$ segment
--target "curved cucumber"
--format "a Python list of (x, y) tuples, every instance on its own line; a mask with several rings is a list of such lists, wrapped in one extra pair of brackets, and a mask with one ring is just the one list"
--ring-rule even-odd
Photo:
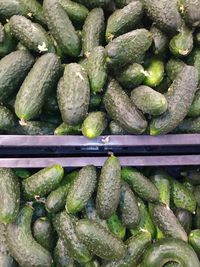
[(153, 59), (152, 59), (149, 64), (146, 70), (145, 71), (146, 74), (145, 75), (144, 84), (151, 87), (155, 87), (159, 85), (162, 81), (164, 77), (164, 64), (161, 60)]
[(74, 262), (73, 258), (70, 257), (67, 249), (65, 245), (63, 240), (59, 238), (57, 242), (56, 246), (54, 250), (54, 259), (56, 266), (57, 267), (74, 267)]
[(107, 219), (107, 224), (109, 229), (114, 235), (120, 239), (124, 239), (126, 232), (126, 228), (122, 223), (122, 222), (116, 213), (114, 213), (111, 217)]

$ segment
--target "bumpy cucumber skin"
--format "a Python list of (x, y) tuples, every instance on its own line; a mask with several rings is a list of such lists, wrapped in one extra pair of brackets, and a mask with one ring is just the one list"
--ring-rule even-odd
[(58, 214), (57, 214), (54, 221), (54, 226), (60, 238), (64, 240), (64, 245), (68, 251), (69, 255), (79, 262), (84, 263), (91, 261), (92, 257), (92, 256), (85, 245), (79, 240), (75, 231), (75, 223), (73, 219), (66, 213), (68, 212), (63, 212)]
[(0, 17), (3, 19), (8, 19), (12, 16), (17, 14), (21, 15), (25, 15), (26, 14), (26, 10), (24, 6), (21, 4), (19, 0), (8, 0), (10, 1), (4, 0), (0, 0), (0, 7), (1, 5), (0, 13)]
[(119, 217), (115, 212), (111, 217), (107, 219), (107, 224), (109, 229), (114, 235), (120, 239), (124, 239), (126, 232), (126, 228), (122, 223), (122, 222)]
[(116, 210), (119, 202), (120, 192), (121, 167), (118, 158), (117, 158), (113, 155), (107, 159), (104, 164), (102, 168), (98, 186), (96, 201), (96, 205), (97, 211), (101, 218), (106, 219), (110, 217)]
[(191, 106), (187, 115), (189, 117), (198, 117), (200, 114), (200, 90), (198, 90), (195, 95), (195, 97)]
[(15, 119), (11, 111), (7, 108), (3, 106), (0, 106), (0, 130), (7, 131), (11, 130), (9, 129), (15, 126)]
[(64, 172), (63, 168), (59, 165), (53, 165), (51, 166), (43, 169), (24, 180), (22, 183), (25, 197), (28, 199), (34, 199), (35, 196), (44, 196), (49, 193), (57, 187), (62, 179), (64, 174)]
[(200, 256), (200, 230), (198, 229), (194, 230), (192, 230), (189, 235), (189, 243), (193, 248), (197, 254), (199, 258)]
[(91, 11), (90, 12), (87, 17), (84, 24), (82, 34), (82, 47), (83, 53), (87, 55), (90, 52), (96, 47), (102, 45), (103, 38), (105, 29), (105, 22), (104, 13), (102, 9), (100, 8), (96, 8)]
[(16, 177), (11, 169), (1, 168), (0, 171), (0, 185), (2, 192), (1, 190), (0, 210), (0, 223), (4, 223), (6, 224), (14, 221), (16, 218), (19, 211), (20, 199), (20, 186)]
[(141, 173), (137, 170), (133, 168), (129, 167), (126, 167), (122, 169), (121, 176), (122, 180), (128, 183), (134, 191), (135, 192), (143, 199), (147, 201), (154, 202), (159, 201), (159, 193), (157, 189), (153, 183)]
[(194, 67), (190, 66), (185, 66), (181, 72), (174, 81), (170, 88), (165, 96), (168, 102), (168, 111), (159, 117), (152, 120), (150, 124), (150, 134), (153, 135), (165, 134), (175, 129), (178, 124), (182, 121), (187, 114), (195, 96), (197, 90), (198, 80), (198, 72)]
[(76, 135), (80, 133), (81, 129), (81, 125), (78, 124), (77, 126), (72, 126), (65, 123), (63, 123), (57, 127), (54, 132), (55, 135)]
[(60, 109), (63, 121), (64, 122), (70, 125), (76, 125), (80, 123), (84, 120), (87, 115), (89, 105), (90, 91), (89, 83), (87, 75), (83, 68), (79, 65), (75, 63), (71, 63), (65, 67), (64, 76), (60, 81), (58, 85), (57, 95), (59, 107)]
[(117, 10), (113, 12), (111, 16), (108, 19), (106, 31), (106, 41), (108, 42), (117, 37), (134, 29), (139, 23), (143, 15), (143, 8), (142, 4), (138, 1), (133, 1), (122, 9)]
[(32, 56), (26, 51), (17, 51), (11, 53), (3, 58), (0, 62), (0, 98), (2, 102), (12, 95), (19, 87), (25, 78), (28, 72), (32, 66), (34, 62), (34, 60)]
[(88, 114), (82, 125), (82, 132), (85, 137), (90, 138), (96, 138), (101, 135), (107, 126), (107, 120), (106, 113), (99, 111), (95, 111), (97, 112), (92, 112)]
[[(60, 77), (61, 67), (61, 63), (59, 59), (56, 55), (51, 53), (47, 53), (38, 59), (24, 81), (17, 95), (15, 103), (15, 113), (20, 119), (25, 121), (38, 117), (44, 104), (46, 97), (48, 94), (56, 84), (56, 83)], [(33, 87), (36, 90), (32, 90)]]
[(143, 116), (136, 108), (131, 102), (131, 101), (127, 95), (122, 89), (118, 83), (113, 79), (114, 80), (111, 80), (109, 84), (106, 92), (103, 99), (103, 102), (107, 111), (111, 118), (115, 121), (128, 133), (136, 134), (140, 134), (144, 132), (146, 130), (147, 124), (146, 120)]
[(9, 23), (6, 23), (3, 28), (3, 33), (4, 37), (2, 41), (1, 43), (0, 41), (0, 58), (4, 57), (5, 56), (15, 50), (17, 44), (17, 40), (13, 37), (10, 31)]
[(51, 123), (39, 121), (29, 121), (25, 122), (25, 123), (20, 121), (18, 125), (10, 130), (9, 133), (13, 134), (22, 135), (53, 135), (56, 127), (56, 125)]
[(74, 262), (73, 258), (70, 257), (63, 240), (59, 238), (56, 245), (54, 252), (54, 259), (56, 266), (57, 267), (74, 267)]
[(126, 133), (126, 132), (119, 124), (114, 121), (111, 121), (109, 125), (109, 129), (111, 134), (114, 135), (125, 135)]
[(187, 24), (192, 27), (199, 27), (200, 25), (200, 5), (199, 1), (187, 0), (179, 0), (180, 10), (183, 15), (183, 17)]
[(33, 213), (33, 209), (25, 205), (19, 213), (15, 222), (8, 225), (7, 230), (7, 241), (9, 249), (11, 253), (17, 261), (22, 267), (51, 267), (52, 261), (51, 255), (48, 251), (35, 241), (32, 235), (31, 230), (31, 221)]
[(182, 121), (175, 129), (173, 132), (176, 133), (191, 133), (189, 134), (196, 133), (200, 133), (200, 117), (196, 117), (198, 118), (187, 118)]
[(67, 14), (64, 9), (57, 0), (44, 0), (43, 4), (43, 8), (46, 20), (49, 28), (53, 36), (61, 48), (67, 55), (76, 57), (80, 54), (81, 46), (80, 39), (77, 34)]
[(152, 36), (150, 32), (145, 29), (138, 29), (122, 35), (116, 38), (112, 41), (106, 46), (107, 54), (108, 58), (107, 59), (109, 65), (112, 66), (121, 66), (133, 63), (139, 63), (140, 60), (142, 55), (144, 55), (147, 50), (148, 50), (152, 43)]
[(153, 24), (152, 25), (150, 31), (152, 34), (153, 39), (152, 48), (154, 54), (157, 55), (161, 55), (166, 52), (166, 51), (168, 48), (168, 37), (158, 28)]
[(78, 237), (89, 249), (91, 251), (96, 255), (103, 259), (108, 260), (121, 259), (119, 258), (125, 257), (124, 256), (126, 252), (126, 248), (122, 241), (113, 236), (110, 232), (100, 225), (96, 223), (93, 221), (85, 219), (84, 219), (77, 221), (76, 228), (76, 232), (78, 236)]
[(177, 218), (185, 230), (187, 234), (189, 234), (191, 230), (192, 224), (192, 214), (188, 211), (184, 209), (179, 209), (181, 208), (177, 209), (176, 208), (175, 214)]
[(146, 76), (145, 74), (144, 84), (151, 87), (155, 87), (159, 85), (162, 81), (164, 77), (164, 63), (160, 60), (156, 59), (152, 59), (149, 64), (146, 70)]
[(166, 66), (166, 72), (171, 81), (174, 81), (179, 73), (180, 73), (186, 64), (182, 61), (183, 60), (171, 58), (167, 63)]

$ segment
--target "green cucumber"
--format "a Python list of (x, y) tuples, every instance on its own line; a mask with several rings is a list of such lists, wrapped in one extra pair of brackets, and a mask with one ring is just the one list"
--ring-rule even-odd
[(16, 218), (19, 211), (20, 199), (20, 186), (16, 177), (11, 169), (4, 168), (0, 168), (0, 186), (2, 191), (1, 191), (0, 212), (0, 223), (4, 223), (6, 224), (14, 221)]
[(17, 44), (17, 40), (13, 37), (10, 31), (10, 28), (9, 23), (6, 23), (3, 28), (3, 32), (4, 38), (2, 42), (0, 42), (0, 58), (4, 57), (5, 56), (15, 50)]
[(31, 177), (31, 174), (29, 170), (28, 169), (24, 169), (20, 168), (21, 169), (13, 169), (14, 172), (16, 176), (22, 179), (25, 179), (29, 177), (30, 175)]
[(190, 245), (189, 245), (181, 240), (176, 239), (172, 238), (167, 238), (158, 241), (150, 246), (146, 251), (144, 256), (143, 263), (143, 267), (161, 267), (165, 266), (166, 263), (168, 263), (172, 261), (181, 265), (179, 266), (190, 267), (199, 267), (200, 263), (196, 254)]
[(155, 90), (163, 94), (164, 94), (168, 91), (168, 87), (169, 88), (171, 84), (171, 80), (166, 76), (165, 76), (162, 82), (156, 87), (155, 86)]
[(44, 107), (43, 107), (46, 112), (50, 113), (50, 112), (54, 113), (58, 113), (59, 111), (58, 103), (57, 100), (56, 95), (53, 91), (53, 93), (49, 95), (48, 96), (44, 104)]
[(35, 240), (32, 235), (31, 228), (31, 221), (33, 213), (32, 207), (26, 206), (22, 208), (22, 209), (18, 215), (16, 221), (8, 225), (7, 230), (7, 240), (8, 246), (10, 251), (13, 256), (22, 267), (51, 267), (53, 261), (49, 252), (38, 243)]
[(98, 256), (99, 257), (106, 260), (116, 260), (121, 258), (124, 257), (124, 256), (126, 252), (126, 248), (122, 241), (117, 238), (102, 226), (92, 221), (86, 219), (82, 219), (77, 222), (76, 227), (76, 232), (78, 236), (79, 240), (85, 244), (91, 252)]
[(152, 36), (150, 32), (148, 30), (144, 29), (138, 29), (122, 35), (116, 38), (112, 41), (106, 46), (107, 54), (107, 61), (110, 66), (122, 66), (133, 63), (139, 63), (139, 62), (141, 58), (150, 47), (152, 43)]
[(200, 90), (198, 90), (195, 95), (195, 97), (191, 106), (190, 107), (189, 111), (187, 115), (189, 117), (196, 117), (200, 116)]
[(96, 260), (92, 260), (94, 261), (89, 262), (84, 265), (84, 267), (100, 267), (100, 265), (98, 261)]
[(34, 62), (33, 57), (26, 51), (15, 51), (6, 56), (0, 60), (0, 100), (3, 101), (10, 97), (16, 90), (18, 90), (21, 84), (32, 66)]
[(45, 208), (45, 204), (39, 201), (39, 203), (37, 200), (32, 203), (33, 211), (32, 221), (33, 223), (38, 219), (42, 217), (46, 217), (47, 216), (47, 212)]
[(113, 78), (108, 85), (108, 87), (103, 99), (103, 102), (105, 106), (106, 110), (111, 118), (115, 121), (128, 133), (136, 134), (140, 134), (144, 132), (145, 131), (147, 127), (147, 123), (144, 117), (143, 116), (131, 102), (131, 101), (128, 96), (122, 89), (118, 83)]
[(74, 262), (73, 258), (69, 256), (68, 250), (67, 250), (63, 240), (59, 238), (57, 242), (56, 246), (54, 250), (54, 259), (56, 267), (74, 267)]
[(126, 6), (122, 9), (119, 9), (113, 12), (108, 19), (107, 23), (106, 34), (106, 41), (108, 42), (117, 37), (132, 30), (137, 27), (141, 20), (143, 16), (143, 8), (142, 4), (138, 1), (132, 1), (131, 3)]
[(12, 113), (9, 109), (5, 107), (0, 105), (0, 130), (8, 132), (9, 130), (15, 126), (15, 119)]
[(125, 135), (126, 133), (124, 129), (117, 123), (115, 121), (111, 121), (109, 125), (109, 129), (111, 134), (114, 135)]
[(178, 208), (177, 210), (176, 208), (175, 214), (178, 220), (181, 224), (185, 230), (187, 234), (189, 234), (191, 230), (192, 224), (192, 214), (188, 211), (184, 209)]
[(42, 112), (40, 119), (41, 117), (41, 121), (52, 124), (56, 125), (54, 126), (57, 127), (62, 121), (61, 116), (60, 114), (50, 113), (52, 112), (47, 113), (49, 112), (44, 112), (43, 114)]
[(155, 55), (163, 55), (166, 51), (168, 48), (168, 37), (158, 28), (153, 24), (152, 25), (150, 29), (151, 34), (152, 32), (153, 41), (152, 46), (152, 50)]
[(59, 78), (61, 70), (61, 64), (59, 59), (56, 55), (51, 53), (47, 53), (39, 58), (36, 62), (26, 78), (23, 83), (17, 95), (15, 103), (15, 113), (20, 119), (24, 121), (32, 119), (39, 116), (42, 108), (44, 104), (46, 97), (55, 85)]
[(91, 11), (90, 12), (87, 17), (84, 24), (82, 34), (82, 49), (84, 54), (86, 55), (90, 52), (96, 47), (102, 45), (105, 28), (105, 22), (104, 13), (102, 9), (100, 8), (96, 8)]
[(98, 108), (99, 108), (100, 104), (101, 104), (102, 98), (100, 94), (94, 94), (96, 93), (92, 94), (94, 93), (90, 94), (90, 99), (89, 108), (93, 110), (94, 110)]
[(164, 77), (164, 63), (160, 60), (156, 59), (152, 59), (149, 63), (147, 69), (145, 71), (145, 75), (144, 84), (151, 87), (155, 87), (159, 85), (162, 81)]
[(91, 1), (85, 0), (76, 0), (76, 2), (78, 2), (84, 5), (90, 9), (100, 7), (105, 7), (109, 4), (110, 0), (89, 0)]
[(195, 187), (194, 191), (194, 195), (198, 206), (200, 206), (200, 193), (199, 195), (200, 191), (200, 186), (199, 185)]
[(60, 1), (54, 0), (44, 0), (43, 4), (43, 8), (47, 24), (53, 36), (63, 51), (65, 53), (70, 56), (74, 56), (75, 57), (79, 55), (80, 53), (81, 48), (80, 39), (77, 34), (73, 25), (64, 9), (59, 2)]
[(85, 137), (90, 138), (96, 138), (102, 134), (107, 126), (107, 120), (106, 113), (99, 111), (95, 111), (97, 112), (92, 112), (88, 114), (82, 125), (82, 132)]
[(197, 45), (200, 45), (200, 31), (197, 31), (195, 34), (195, 40)]
[(200, 256), (200, 230), (198, 229), (194, 230), (192, 230), (189, 235), (189, 243), (193, 248), (198, 256), (199, 258)]
[(60, 81), (58, 85), (57, 95), (59, 107), (60, 109), (63, 121), (64, 122), (70, 125), (76, 125), (80, 123), (84, 120), (87, 115), (89, 105), (90, 91), (89, 83), (88, 78), (86, 73), (82, 67), (76, 63), (72, 63), (65, 66), (64, 77)]
[(57, 127), (54, 132), (55, 135), (75, 135), (80, 133), (81, 129), (81, 125), (79, 124), (75, 126), (72, 126), (65, 123), (63, 123)]
[(22, 183), (25, 197), (28, 199), (33, 199), (38, 196), (42, 197), (49, 193), (57, 187), (62, 179), (64, 174), (64, 172), (63, 168), (59, 165), (53, 165), (51, 166), (43, 169), (39, 171), (23, 181)]
[[(159, 117), (152, 120), (150, 124), (150, 134), (153, 135), (165, 134), (175, 129), (178, 124), (182, 121), (187, 114), (195, 96), (197, 90), (198, 80), (198, 75), (197, 71), (194, 67), (190, 66), (185, 66), (181, 72), (176, 78), (173, 83), (170, 87), (166, 95), (168, 103), (168, 111)], [(179, 105), (181, 101), (182, 105)]]
[(198, 118), (187, 118), (182, 121), (175, 129), (173, 132), (176, 133), (191, 133), (189, 134), (196, 133), (200, 133), (200, 117), (196, 117)]
[(194, 27), (199, 27), (200, 25), (200, 5), (199, 1), (187, 0), (179, 0), (178, 2), (180, 6), (181, 7), (179, 7), (185, 21), (189, 26)]
[(200, 207), (198, 206), (197, 205), (196, 213), (194, 217), (193, 223), (195, 228), (198, 229), (200, 229)]
[(100, 175), (98, 187), (96, 201), (96, 205), (97, 211), (101, 218), (106, 219), (110, 217), (116, 210), (119, 203), (120, 191), (120, 185), (121, 167), (118, 158), (113, 155), (111, 155), (104, 163), (104, 164), (101, 170), (101, 175)]
[(147, 178), (141, 173), (137, 170), (133, 168), (129, 167), (125, 167), (122, 169), (121, 176), (122, 180), (128, 183), (136, 194), (140, 196), (143, 199), (150, 202), (155, 202), (159, 201), (159, 193), (155, 185)]
[(194, 192), (195, 187), (193, 186), (195, 185), (193, 185), (188, 181), (187, 180), (183, 182), (183, 184), (186, 188), (192, 192)]
[(25, 15), (26, 11), (25, 7), (21, 4), (19, 0), (9, 0), (11, 1), (4, 0), (0, 0), (0, 7), (1, 5), (0, 14), (0, 18), (4, 20), (8, 19), (12, 16), (17, 14), (24, 15)]
[(133, 1), (136, 1), (134, 0), (116, 0), (114, 1), (117, 7), (118, 8), (122, 8), (127, 5)]
[(111, 232), (112, 233), (118, 238), (123, 240), (125, 236), (126, 232), (126, 228), (122, 223), (122, 222), (116, 213), (114, 213), (111, 217), (107, 219), (107, 223), (108, 227)]
[(178, 59), (171, 58), (167, 63), (166, 66), (166, 72), (171, 81), (174, 81), (176, 78), (186, 65), (182, 60)]
[(196, 48), (195, 48), (189, 56), (188, 59), (188, 64), (191, 65), (192, 65), (197, 69), (199, 77), (199, 83), (200, 81), (200, 49)]

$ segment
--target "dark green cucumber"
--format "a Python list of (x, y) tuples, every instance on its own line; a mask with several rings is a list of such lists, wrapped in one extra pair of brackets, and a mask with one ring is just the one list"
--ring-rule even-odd
[(10, 251), (13, 256), (22, 267), (51, 267), (52, 259), (50, 253), (38, 243), (35, 240), (32, 235), (31, 228), (31, 221), (33, 213), (32, 207), (25, 206), (19, 213), (15, 222), (8, 225), (7, 230), (7, 240), (8, 246)]
[(21, 169), (13, 169), (14, 172), (16, 176), (22, 179), (25, 179), (29, 177), (30, 175), (31, 177), (31, 174), (29, 170), (28, 169), (24, 169), (20, 168)]
[(189, 26), (194, 27), (199, 27), (200, 25), (200, 3), (199, 1), (187, 0), (179, 0), (178, 3), (179, 3), (179, 7), (180, 11), (183, 15), (183, 17), (185, 21)]
[(84, 5), (90, 9), (100, 7), (105, 7), (109, 4), (110, 0), (89, 0), (91, 1), (85, 0), (76, 0), (76, 2), (78, 2)]
[(153, 207), (152, 213), (153, 219), (161, 231), (167, 236), (173, 237), (178, 239), (182, 239), (182, 240), (187, 242), (187, 235), (184, 229), (176, 217), (171, 209), (167, 206), (163, 204), (155, 204)]
[(1, 168), (0, 171), (0, 184), (1, 190), (0, 211), (0, 223), (2, 223), (6, 224), (14, 221), (16, 218), (19, 211), (20, 199), (20, 186), (16, 177), (11, 169)]
[(195, 187), (194, 192), (193, 192), (198, 206), (200, 206), (200, 186), (199, 185)]
[(92, 256), (85, 245), (81, 242), (77, 235), (75, 231), (75, 224), (74, 219), (70, 217), (67, 213), (68, 212), (63, 212), (58, 214), (57, 214), (54, 221), (54, 226), (60, 238), (63, 239), (64, 243), (64, 247), (67, 249), (69, 256), (73, 258), (77, 261), (83, 263), (91, 261), (92, 257)]
[(143, 85), (136, 88), (131, 92), (131, 99), (132, 101), (136, 106), (139, 109), (144, 113), (151, 114), (149, 115), (157, 116), (162, 114), (165, 112), (166, 112), (168, 105), (165, 96), (158, 92), (147, 86)]
[(3, 106), (0, 106), (0, 130), (8, 132), (9, 130), (15, 126), (15, 119), (11, 111), (7, 108)]
[(70, 257), (67, 249), (65, 245), (63, 240), (59, 238), (57, 242), (56, 246), (54, 250), (54, 256), (55, 266), (58, 267), (74, 267), (74, 261), (72, 257)]
[(105, 162), (101, 170), (101, 173), (98, 186), (96, 201), (96, 205), (97, 211), (101, 218), (106, 219), (110, 217), (116, 210), (119, 203), (120, 191), (120, 186), (121, 168), (119, 160), (113, 155), (111, 155)]
[(162, 82), (156, 87), (155, 86), (155, 90), (163, 94), (165, 94), (168, 90), (168, 89), (171, 84), (171, 80), (166, 76), (165, 76)]
[(62, 121), (61, 116), (62, 115), (58, 114), (49, 112), (48, 114), (48, 112), (44, 112), (43, 114), (42, 112), (40, 119), (42, 120), (39, 120), (47, 123), (54, 124), (56, 128)]
[(126, 133), (126, 132), (119, 124), (114, 121), (111, 121), (109, 125), (109, 129), (111, 134), (114, 135), (125, 135)]
[(119, 217), (115, 212), (111, 217), (107, 219), (107, 224), (109, 229), (114, 235), (120, 239), (124, 239), (126, 232), (126, 228), (122, 223), (122, 222)]
[(107, 120), (106, 113), (99, 111), (95, 111), (97, 112), (92, 112), (88, 114), (82, 125), (82, 132), (85, 137), (90, 138), (96, 138), (101, 135), (107, 126)]
[(90, 12), (87, 17), (84, 24), (82, 34), (82, 49), (84, 54), (86, 55), (90, 52), (96, 47), (102, 45), (104, 35), (105, 27), (105, 22), (104, 13), (102, 9), (100, 8), (96, 8), (91, 11)]
[(198, 72), (194, 67), (190, 66), (185, 66), (178, 76), (176, 78), (173, 83), (170, 87), (166, 95), (168, 103), (168, 111), (159, 117), (152, 120), (150, 124), (150, 134), (153, 135), (165, 134), (175, 129), (178, 124), (182, 121), (187, 114), (195, 96), (197, 90), (198, 80)]
[(97, 92), (101, 92), (107, 80), (107, 67), (106, 56), (106, 52), (104, 48), (100, 46), (96, 47), (91, 51), (91, 52), (88, 58), (87, 71), (89, 78), (91, 89), (91, 91), (95, 93)]
[(118, 8), (122, 8), (127, 5), (133, 1), (135, 0), (116, 0), (114, 1), (117, 7)]
[(19, 89), (19, 87), (25, 78), (28, 72), (32, 66), (34, 62), (33, 57), (26, 51), (17, 51), (11, 53), (0, 60), (0, 98), (2, 102), (12, 95), (15, 91)]
[(17, 40), (13, 37), (10, 31), (10, 28), (9, 23), (6, 23), (3, 28), (3, 33), (4, 37), (2, 42), (0, 42), (0, 58), (4, 57), (5, 56), (15, 50), (17, 44)]
[(130, 65), (129, 65), (116, 73), (116, 75), (115, 75), (118, 82), (120, 83), (122, 87), (124, 87), (128, 89), (132, 89), (142, 84), (145, 78), (145, 72), (143, 66), (139, 64), (135, 63), (134, 63)]
[(24, 194), (27, 199), (33, 199), (37, 196), (44, 196), (49, 193), (57, 187), (62, 179), (64, 174), (64, 172), (63, 168), (59, 165), (53, 165), (51, 166), (43, 169), (26, 179), (22, 181), (23, 186)]
[(200, 116), (200, 90), (198, 90), (195, 95), (195, 97), (191, 106), (187, 115), (189, 117), (196, 117)]
[(200, 230), (198, 229), (194, 230), (192, 230), (189, 235), (189, 240), (188, 240), (190, 245), (192, 246), (199, 258), (200, 256)]
[(124, 258), (120, 260), (111, 262), (106, 264), (105, 267), (131, 267), (136, 266), (141, 262), (144, 252), (147, 248), (149, 245), (151, 241), (151, 234), (148, 232), (139, 232), (139, 233), (132, 237), (131, 237), (127, 240), (126, 240), (125, 244), (127, 247), (127, 252)]
[(47, 212), (45, 208), (45, 204), (44, 204), (42, 200), (42, 202), (40, 201), (38, 202), (37, 200), (32, 203), (33, 211), (32, 221), (33, 223), (38, 219), (42, 217), (46, 217), (47, 216)]
[(121, 178), (131, 186), (134, 191), (138, 195), (143, 199), (147, 201), (154, 202), (159, 201), (159, 193), (157, 189), (153, 183), (141, 173), (137, 170), (133, 168), (129, 167), (126, 167), (122, 169), (122, 171)]
[(51, 53), (47, 53), (39, 58), (36, 62), (26, 78), (23, 83), (17, 95), (15, 103), (15, 113), (20, 119), (24, 121), (32, 119), (39, 116), (45, 101), (48, 94), (55, 86), (60, 76), (61, 68), (61, 64), (59, 58), (55, 54)]
[(197, 45), (200, 45), (200, 31), (197, 31), (195, 34), (195, 41)]
[(53, 229), (50, 220), (46, 217), (41, 217), (36, 220), (33, 225), (33, 236), (38, 243), (46, 249), (50, 251), (52, 250), (53, 246), (54, 237), (53, 234)]
[(48, 96), (44, 104), (44, 110), (49, 113), (51, 112), (54, 113), (58, 113), (59, 111), (58, 103), (57, 100), (56, 95), (53, 91), (53, 93), (49, 95)]
[(72, 56), (78, 56), (80, 54), (81, 46), (80, 39), (77, 34), (73, 25), (64, 9), (59, 2), (60, 1), (54, 0), (44, 0), (43, 4), (43, 8), (46, 20), (49, 28), (53, 36), (61, 48), (67, 55)]
[(58, 85), (57, 95), (59, 107), (60, 109), (63, 121), (64, 122), (70, 125), (76, 125), (80, 123), (84, 120), (87, 115), (89, 105), (90, 91), (89, 83), (88, 78), (86, 73), (82, 67), (76, 63), (71, 63), (65, 67), (64, 76), (60, 81)]
[(106, 34), (106, 41), (108, 42), (117, 37), (132, 30), (137, 27), (141, 20), (143, 15), (143, 8), (142, 4), (138, 1), (132, 1), (131, 3), (126, 6), (122, 9), (119, 9), (113, 12), (108, 19), (107, 23)]
[(10, 1), (4, 0), (0, 0), (0, 7), (1, 5), (0, 14), (0, 18), (4, 20), (8, 19), (12, 16), (17, 14), (21, 15), (25, 15), (26, 14), (26, 10), (24, 6), (21, 4), (19, 0), (8, 0)]
[(182, 121), (175, 129), (173, 132), (176, 133), (200, 133), (200, 117), (196, 117), (198, 118), (187, 118)]
[(120, 200), (119, 205), (120, 215), (123, 223), (126, 227), (131, 228), (136, 228), (138, 225), (140, 221), (140, 212), (138, 207), (137, 200), (134, 194), (128, 185), (129, 184), (123, 183), (121, 184), (120, 195)]
[(181, 265), (179, 266), (190, 267), (199, 267), (200, 263), (196, 254), (190, 245), (189, 245), (181, 240), (176, 239), (172, 238), (168, 238), (160, 240), (159, 241), (153, 244), (146, 250), (143, 261), (143, 266), (146, 267), (162, 267), (166, 264), (172, 261)]
[(159, 55), (159, 56), (164, 54), (168, 48), (168, 43), (169, 41), (167, 36), (158, 28), (153, 24), (152, 25), (150, 31), (152, 33), (153, 41), (152, 46), (152, 50), (155, 55)]
[(200, 229), (200, 207), (198, 206), (197, 205), (196, 213), (194, 217), (193, 223), (195, 228), (198, 229)]
[(100, 104), (101, 104), (102, 98), (100, 94), (94, 94), (96, 93), (92, 94), (94, 93), (90, 94), (90, 99), (89, 108), (93, 110), (94, 110), (98, 108), (99, 108)]
[(133, 63), (140, 63), (137, 61), (140, 61), (142, 55), (144, 55), (151, 45), (152, 41), (152, 36), (150, 32), (148, 30), (144, 29), (138, 29), (122, 35), (116, 38), (112, 41), (106, 46), (107, 54), (108, 57), (107, 60), (110, 66), (121, 66)]
[(126, 248), (122, 241), (117, 238), (107, 230), (105, 228), (98, 224), (93, 221), (85, 219), (84, 219), (77, 221), (76, 228), (76, 232), (79, 239), (87, 246), (90, 251), (99, 257), (106, 260), (116, 260), (121, 258), (124, 257), (124, 256), (126, 252)]
[(80, 133), (81, 129), (81, 125), (79, 124), (76, 126), (72, 126), (65, 123), (63, 123), (57, 127), (54, 132), (55, 135), (75, 135)]
[(145, 75), (144, 84), (151, 87), (155, 87), (159, 85), (162, 81), (164, 77), (164, 63), (160, 60), (156, 59), (152, 59), (149, 63), (147, 69), (145, 71)]
[(157, 0), (142, 0), (146, 13), (155, 23), (157, 27), (169, 34), (172, 34), (176, 32), (181, 28), (182, 22), (181, 15), (179, 14), (177, 2), (176, 0), (169, 0), (171, 1), (165, 0), (160, 0), (158, 3)]
[(188, 59), (188, 64), (190, 65), (192, 65), (198, 70), (199, 80), (200, 83), (200, 49), (196, 48), (195, 48), (189, 56)]
[(192, 214), (188, 211), (187, 210), (178, 208), (177, 210), (176, 208), (175, 214), (178, 220), (188, 235), (190, 233), (192, 225)]
[(166, 72), (171, 81), (174, 81), (176, 78), (186, 65), (182, 60), (178, 59), (171, 58), (167, 63), (166, 66)]
[(143, 116), (131, 102), (131, 101), (128, 96), (122, 89), (118, 83), (117, 83), (113, 78), (108, 85), (108, 87), (103, 99), (103, 100), (106, 110), (112, 119), (118, 123), (127, 133), (137, 134), (141, 134), (142, 133), (146, 130), (147, 124), (146, 120)]
[(172, 38), (169, 44), (169, 48), (171, 52), (174, 56), (181, 57), (187, 56), (192, 51), (193, 47), (193, 31), (185, 26), (184, 25), (181, 29), (180, 33), (179, 33)]

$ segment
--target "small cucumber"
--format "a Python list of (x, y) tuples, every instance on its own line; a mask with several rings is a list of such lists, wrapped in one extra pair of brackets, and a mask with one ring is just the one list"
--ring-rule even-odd
[(15, 50), (17, 44), (17, 40), (13, 37), (10, 31), (10, 28), (9, 23), (6, 23), (3, 27), (3, 33), (4, 37), (2, 41), (1, 43), (0, 41), (0, 58), (4, 57), (5, 56)]
[(109, 125), (109, 129), (111, 134), (114, 135), (125, 135), (126, 133), (124, 129), (117, 123), (115, 121), (111, 121)]
[(189, 234), (191, 230), (192, 224), (192, 215), (189, 211), (179, 208), (177, 210), (176, 208), (175, 214), (178, 220), (185, 230), (187, 234)]
[(200, 256), (200, 230), (198, 229), (194, 230), (192, 230), (189, 235), (189, 243), (193, 248), (198, 256), (199, 258)]
[(122, 223), (122, 222), (116, 213), (114, 213), (111, 217), (107, 219), (107, 224), (110, 231), (118, 238), (123, 240), (125, 236), (126, 232), (126, 228)]
[(111, 155), (104, 163), (103, 168), (102, 166), (98, 187), (96, 201), (96, 205), (97, 211), (101, 218), (106, 219), (110, 217), (116, 210), (119, 203), (120, 191), (121, 166), (119, 161), (118, 158), (113, 155)]
[(85, 137), (90, 138), (96, 138), (102, 134), (107, 126), (107, 120), (106, 113), (99, 111), (95, 111), (97, 112), (92, 112), (88, 114), (82, 125), (82, 132)]
[(8, 225), (7, 230), (7, 240), (8, 246), (10, 251), (13, 256), (22, 267), (52, 267), (52, 259), (50, 253), (38, 243), (35, 240), (32, 235), (31, 228), (31, 221), (33, 213), (32, 207), (26, 206), (21, 209), (21, 210), (17, 217), (16, 221)]
[(158, 28), (153, 24), (152, 25), (150, 31), (152, 34), (153, 39), (152, 48), (154, 54), (159, 56), (164, 54), (168, 48), (168, 43), (169, 41), (167, 36)]
[(155, 87), (159, 85), (162, 81), (164, 77), (164, 63), (160, 60), (156, 59), (152, 59), (148, 65), (147, 69), (145, 71), (146, 74), (145, 75), (144, 84), (151, 87)]
[(99, 108), (100, 104), (101, 104), (102, 98), (100, 94), (94, 94), (96, 93), (92, 94), (94, 93), (90, 94), (90, 100), (89, 107), (91, 110), (95, 110)]
[(189, 26), (194, 27), (199, 27), (200, 25), (200, 3), (199, 1), (187, 0), (180, 0), (178, 1), (179, 5), (179, 8), (182, 14), (185, 21)]
[(62, 179), (64, 174), (64, 172), (63, 168), (59, 165), (53, 165), (51, 166), (43, 169), (24, 180), (23, 181), (22, 183), (25, 197), (28, 199), (33, 199), (37, 196), (41, 196), (40, 197), (44, 196), (49, 193), (57, 187)]
[(189, 111), (187, 115), (189, 117), (196, 117), (200, 116), (200, 90), (198, 90), (195, 95), (195, 97), (191, 106), (190, 107)]
[(122, 241), (117, 238), (113, 235), (107, 230), (105, 228), (98, 224), (93, 221), (85, 219), (84, 219), (77, 221), (76, 228), (76, 232), (78, 236), (79, 240), (85, 244), (91, 252), (98, 256), (99, 257), (106, 260), (114, 260), (120, 259), (124, 256), (126, 252), (126, 248)]
[(81, 129), (81, 125), (79, 124), (75, 126), (72, 126), (65, 123), (63, 123), (57, 127), (54, 132), (55, 135), (75, 135), (80, 133)]
[(21, 169), (13, 169), (14, 172), (16, 176), (22, 179), (25, 179), (29, 177), (30, 175), (31, 177), (31, 174), (29, 170), (28, 169), (24, 169), (20, 168)]
[(171, 58), (167, 63), (166, 66), (166, 72), (171, 81), (174, 81), (176, 78), (186, 65), (182, 60), (178, 59)]
[(56, 246), (54, 250), (54, 259), (56, 267), (74, 267), (74, 262), (73, 258), (70, 257), (63, 240), (59, 238), (57, 242)]

